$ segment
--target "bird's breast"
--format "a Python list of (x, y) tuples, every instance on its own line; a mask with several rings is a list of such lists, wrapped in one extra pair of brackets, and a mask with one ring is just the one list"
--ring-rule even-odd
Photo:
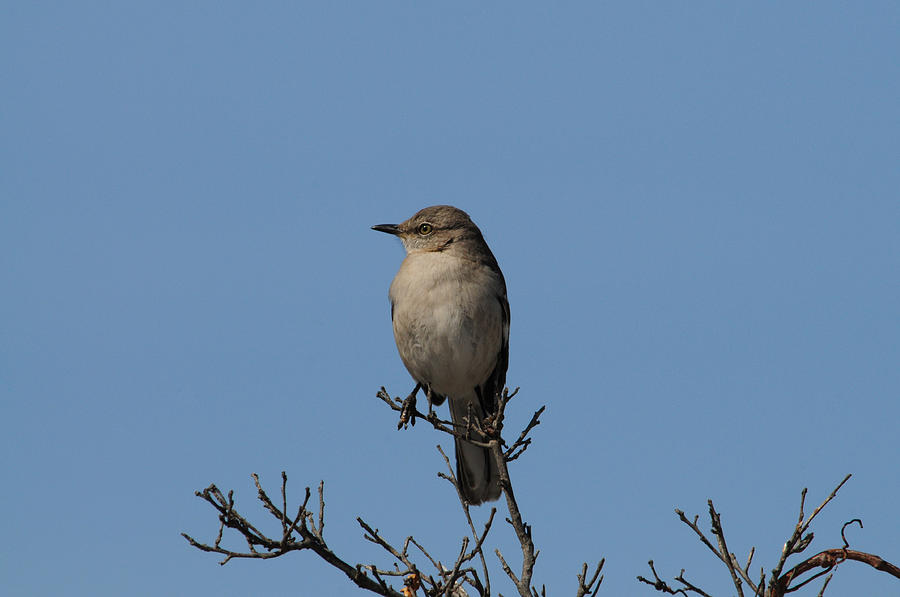
[(418, 381), (429, 384), (436, 393), (451, 396), (471, 392), (472, 388), (483, 383), (495, 368), (502, 343), (503, 324), (503, 310), (498, 298), (500, 287), (496, 276), (485, 266), (440, 252), (410, 254), (404, 261), (390, 288), (393, 316), (394, 335), (401, 358), (412, 376)]

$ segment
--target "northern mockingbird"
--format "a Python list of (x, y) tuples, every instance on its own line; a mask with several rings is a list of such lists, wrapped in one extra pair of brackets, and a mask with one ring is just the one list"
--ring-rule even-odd
[[(464, 430), (469, 412), (480, 421), (496, 411), (496, 394), (504, 389), (507, 368), (510, 314), (504, 277), (495, 258), (479, 230), (466, 213), (452, 206), (431, 206), (423, 209), (399, 225), (375, 225), (372, 229), (399, 236), (407, 254), (390, 287), (389, 294), (394, 335), (401, 359), (418, 386), (424, 388), (431, 404), (439, 405), (448, 398), (452, 421), (457, 429)], [(464, 498), (472, 505), (499, 498), (501, 491), (497, 466), (489, 450), (458, 438), (455, 442), (457, 475)]]

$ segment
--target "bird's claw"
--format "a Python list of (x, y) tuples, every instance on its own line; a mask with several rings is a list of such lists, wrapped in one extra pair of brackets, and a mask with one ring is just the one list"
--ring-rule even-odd
[(408, 424), (415, 425), (416, 415), (416, 401), (415, 390), (403, 402), (401, 408), (401, 413), (397, 429), (407, 428)]

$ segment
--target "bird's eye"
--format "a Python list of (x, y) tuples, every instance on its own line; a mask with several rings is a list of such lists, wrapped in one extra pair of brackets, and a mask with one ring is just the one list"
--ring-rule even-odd
[(433, 226), (429, 223), (423, 223), (418, 226), (417, 230), (419, 234), (425, 236), (431, 234), (433, 230)]

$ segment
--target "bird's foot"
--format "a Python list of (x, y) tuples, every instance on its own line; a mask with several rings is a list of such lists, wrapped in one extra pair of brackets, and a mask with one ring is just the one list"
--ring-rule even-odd
[(433, 406), (430, 402), (428, 412), (426, 416), (426, 420), (433, 424), (440, 423), (440, 420), (433, 408)]
[(416, 418), (416, 395), (421, 386), (418, 383), (411, 393), (404, 400), (401, 406), (401, 412), (400, 419), (398, 423), (398, 430), (402, 428), (407, 428), (408, 424), (414, 426)]
[[(426, 396), (428, 404), (428, 412), (426, 416), (426, 419), (433, 424), (439, 421), (439, 419), (434, 409), (434, 396), (430, 387), (426, 387)], [(442, 402), (443, 398), (440, 399)]]

